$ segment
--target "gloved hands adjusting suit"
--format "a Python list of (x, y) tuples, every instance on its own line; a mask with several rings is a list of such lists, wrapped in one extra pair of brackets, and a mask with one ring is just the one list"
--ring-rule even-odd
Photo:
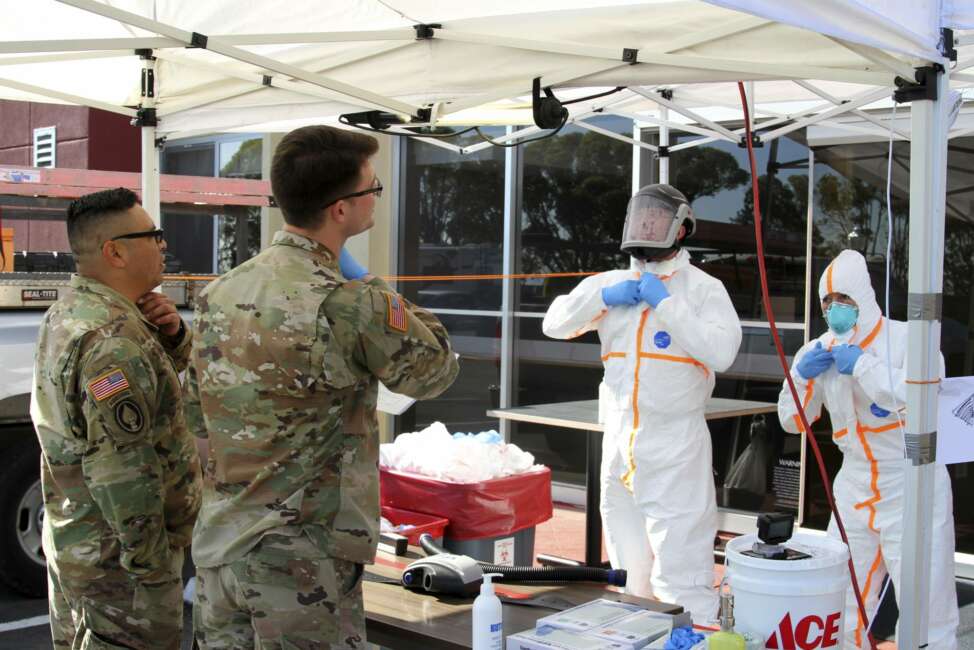
[(643, 273), (640, 280), (624, 280), (615, 284), (602, 289), (602, 299), (607, 307), (619, 306), (636, 306), (642, 301), (654, 308), (664, 299), (670, 296), (664, 284), (654, 273)]

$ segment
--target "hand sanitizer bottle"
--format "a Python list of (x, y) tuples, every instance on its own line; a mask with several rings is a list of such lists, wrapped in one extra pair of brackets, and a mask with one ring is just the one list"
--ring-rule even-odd
[(472, 650), (503, 650), (502, 604), (495, 594), (491, 578), (496, 577), (502, 577), (501, 574), (483, 574), (483, 580), (479, 594), (473, 604)]

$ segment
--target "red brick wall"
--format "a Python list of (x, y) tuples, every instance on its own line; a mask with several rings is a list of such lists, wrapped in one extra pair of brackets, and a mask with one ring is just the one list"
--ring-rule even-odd
[(140, 128), (130, 125), (130, 119), (121, 115), (98, 110), (91, 110), (89, 116), (88, 168), (109, 171), (141, 172), (141, 147)]
[[(55, 165), (59, 168), (88, 169), (134, 172), (141, 171), (139, 129), (129, 124), (129, 119), (123, 116), (85, 107), (0, 100), (0, 165), (31, 166), (33, 161), (33, 129), (55, 126), (57, 142)], [(17, 250), (48, 251), (68, 251), (65, 223), (47, 215), (47, 219), (4, 219), (4, 227), (15, 227), (15, 246)]]

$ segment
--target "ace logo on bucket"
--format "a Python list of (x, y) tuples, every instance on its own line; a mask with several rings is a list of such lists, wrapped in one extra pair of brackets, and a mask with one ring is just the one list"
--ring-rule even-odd
[(765, 647), (776, 650), (809, 650), (838, 646), (841, 627), (841, 612), (836, 612), (823, 618), (813, 614), (805, 616), (793, 624), (790, 611), (781, 619), (776, 630), (771, 632)]

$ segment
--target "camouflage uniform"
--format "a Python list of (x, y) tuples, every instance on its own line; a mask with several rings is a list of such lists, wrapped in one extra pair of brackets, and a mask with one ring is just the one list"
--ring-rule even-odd
[(71, 292), (48, 310), (40, 328), (30, 411), (42, 449), (42, 482), (45, 510), (43, 545), (48, 564), (51, 624), (54, 647), (78, 650), (109, 648), (178, 649), (182, 627), (181, 566), (200, 504), (201, 480), (198, 455), (184, 422), (178, 373), (186, 366), (191, 339), (187, 331), (180, 339), (170, 340), (144, 319), (135, 304), (112, 289), (92, 279), (74, 275)]
[(365, 632), (360, 579), (363, 563), (372, 563), (377, 544), (379, 515), (378, 476), (377, 380), (394, 390), (417, 398), (434, 398), (451, 384), (459, 370), (444, 327), (433, 315), (408, 303), (382, 280), (346, 281), (340, 274), (336, 257), (324, 246), (299, 235), (281, 231), (269, 248), (209, 285), (200, 297), (194, 322), (195, 335), (186, 389), (187, 420), (193, 433), (209, 439), (210, 455), (205, 467), (203, 504), (194, 534), (193, 555), (199, 581), (193, 621), (201, 648), (289, 648), (364, 647)]

